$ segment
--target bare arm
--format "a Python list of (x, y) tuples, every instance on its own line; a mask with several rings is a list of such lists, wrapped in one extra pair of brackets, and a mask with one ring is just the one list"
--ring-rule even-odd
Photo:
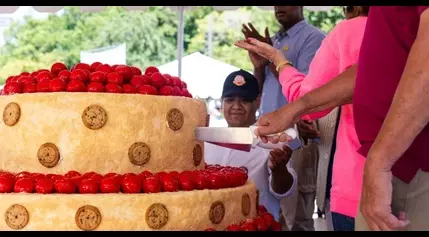
[(417, 136), (428, 123), (429, 119), (429, 32), (429, 9), (427, 9), (420, 15), (420, 23), (417, 36), (411, 49), (408, 58), (404, 71), (394, 97), (390, 108), (379, 133), (368, 155), (368, 160), (372, 159), (373, 163), (378, 167), (389, 171), (393, 165), (409, 147)]
[(341, 105), (350, 104), (352, 101), (355, 82), (357, 69), (357, 65), (355, 64), (326, 84), (306, 94), (290, 105), (295, 104), (299, 117), (308, 114), (319, 112), (330, 109), (334, 108)]
[(258, 82), (259, 88), (259, 92), (261, 93), (263, 88), (263, 84), (265, 79), (265, 66), (260, 66), (262, 67), (255, 67), (254, 70), (254, 75)]

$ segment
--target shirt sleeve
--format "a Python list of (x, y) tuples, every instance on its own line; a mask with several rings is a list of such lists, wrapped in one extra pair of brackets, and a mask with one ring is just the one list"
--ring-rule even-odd
[(321, 43), (325, 37), (325, 35), (321, 33), (317, 32), (318, 33), (313, 33), (308, 36), (304, 43), (304, 47), (299, 51), (297, 59), (296, 65), (295, 65), (298, 70), (299, 71), (305, 74), (307, 74), (309, 70), (309, 66), (315, 55), (321, 44)]
[(288, 191), (283, 194), (279, 194), (275, 192), (272, 188), (272, 173), (267, 164), (267, 168), (269, 171), (269, 175), (268, 179), (269, 185), (269, 190), (272, 195), (278, 199), (280, 199), (285, 198), (290, 196), (296, 191), (297, 187), (297, 175), (294, 169), (293, 168), (293, 162), (291, 159), (287, 164), (286, 166), (288, 171), (291, 175), (293, 179), (293, 182), (291, 186)]

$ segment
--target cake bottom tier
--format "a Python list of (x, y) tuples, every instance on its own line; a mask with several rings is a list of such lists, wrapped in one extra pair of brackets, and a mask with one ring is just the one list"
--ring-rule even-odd
[(0, 214), (4, 213), (4, 219), (0, 221), (0, 230), (203, 230), (209, 228), (224, 230), (229, 224), (238, 223), (244, 219), (257, 217), (257, 193), (255, 185), (248, 181), (244, 186), (215, 190), (206, 190), (171, 192), (148, 194), (30, 194), (21, 193), (0, 194)]

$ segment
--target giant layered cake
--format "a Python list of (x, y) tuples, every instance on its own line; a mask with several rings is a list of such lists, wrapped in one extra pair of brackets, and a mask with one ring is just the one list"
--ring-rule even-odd
[(0, 230), (278, 230), (279, 226), (258, 202), (258, 193), (254, 184), (247, 180), (247, 169), (235, 167), (207, 166), (204, 161), (204, 143), (195, 139), (194, 128), (208, 125), (208, 117), (204, 101), (193, 98), (180, 78), (160, 73), (156, 67), (148, 67), (143, 73), (136, 67), (95, 63), (91, 65), (80, 63), (69, 69), (62, 63), (55, 63), (49, 71), (45, 69), (30, 73), (26, 72), (8, 78), (0, 97), (0, 107), (3, 111), (3, 120), (0, 124), (0, 211)]

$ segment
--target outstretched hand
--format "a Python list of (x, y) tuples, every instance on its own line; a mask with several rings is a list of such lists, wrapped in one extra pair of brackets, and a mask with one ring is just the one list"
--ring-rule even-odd
[(268, 27), (266, 27), (264, 32), (265, 34), (263, 37), (255, 28), (252, 24), (253, 23), (248, 23), (248, 27), (246, 24), (242, 24), (242, 32), (247, 40), (247, 38), (254, 38), (262, 42), (264, 42), (270, 45), (272, 45), (271, 37), (270, 36)]
[(286, 165), (289, 161), (292, 155), (292, 151), (291, 148), (285, 145), (284, 144), (283, 149), (275, 149), (271, 151), (270, 150), (270, 155), (268, 163), (268, 167), (273, 171), (275, 171), (279, 169), (286, 169)]
[(283, 53), (270, 45), (255, 38), (248, 38), (245, 40), (241, 40), (236, 42), (235, 45), (240, 48), (248, 50), (248, 51), (259, 55), (267, 60), (274, 62), (287, 61)]

